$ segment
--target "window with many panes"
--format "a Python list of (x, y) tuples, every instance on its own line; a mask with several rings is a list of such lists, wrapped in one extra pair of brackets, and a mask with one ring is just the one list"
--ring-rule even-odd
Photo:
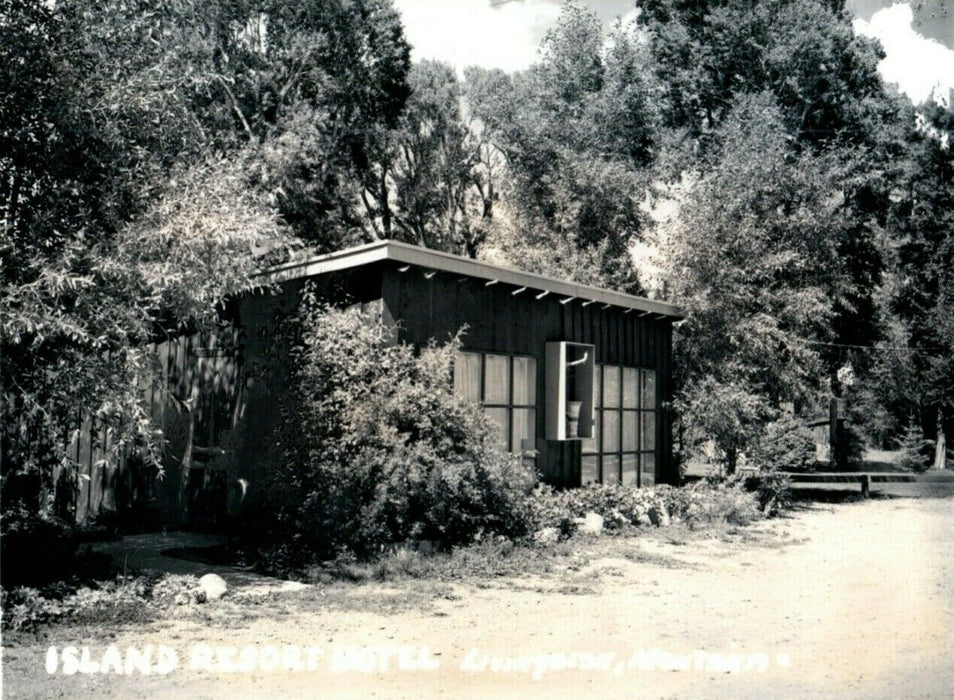
[(596, 482), (652, 485), (655, 480), (656, 450), (656, 371), (616, 365), (601, 365), (596, 368), (594, 379), (594, 437), (582, 440), (582, 483)]
[(501, 444), (509, 451), (523, 455), (528, 462), (533, 462), (536, 448), (536, 358), (523, 356), (465, 351), (457, 354), (454, 366), (454, 387), (456, 393), (467, 400), (482, 404), (486, 413), (495, 421), (499, 428)]

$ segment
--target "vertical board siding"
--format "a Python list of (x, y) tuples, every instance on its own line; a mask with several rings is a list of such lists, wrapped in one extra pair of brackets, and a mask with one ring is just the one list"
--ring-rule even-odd
[[(228, 333), (209, 336), (190, 335), (158, 341), (153, 347), (160, 376), (141, 389), (145, 407), (167, 440), (161, 453), (165, 478), (159, 483), (147, 476), (127, 449), (116, 446), (115, 437), (86, 418), (68, 446), (70, 457), (75, 460), (73, 511), (78, 521), (137, 503), (160, 507), (167, 526), (187, 524), (190, 505), (189, 472), (220, 458), (232, 477), (243, 477), (253, 490), (260, 484), (291, 380), (290, 367), (268, 351), (282, 320), (295, 313), (306, 280), (291, 280), (277, 293), (248, 294), (237, 303), (235, 324)], [(669, 402), (672, 398), (671, 321), (615, 307), (605, 309), (597, 302), (584, 307), (580, 298), (562, 305), (558, 294), (536, 299), (539, 290), (528, 289), (514, 296), (514, 286), (439, 272), (429, 277), (416, 266), (401, 273), (396, 265), (374, 265), (359, 270), (313, 279), (320, 295), (332, 303), (379, 309), (383, 320), (393, 328), (393, 339), (419, 346), (433, 339), (443, 343), (467, 325), (461, 342), (466, 349), (532, 356), (537, 359), (537, 467), (545, 481), (562, 487), (580, 484), (581, 452), (579, 442), (545, 440), (545, 348), (548, 341), (569, 341), (596, 345), (596, 362), (654, 368), (657, 373), (657, 400), (661, 408), (656, 437), (659, 448), (658, 481), (673, 483), (677, 476), (672, 463)], [(225, 444), (227, 452), (214, 450)]]
[[(228, 396), (237, 397), (237, 359), (234, 353), (234, 331), (218, 335), (189, 335), (155, 342), (151, 347), (157, 370), (156, 379), (140, 387), (143, 404), (153, 423), (163, 434), (164, 442), (160, 450), (163, 478), (157, 482), (153, 468), (146, 465), (141, 457), (134, 458), (130, 446), (119, 443), (115, 430), (87, 416), (78, 421), (78, 428), (69, 440), (66, 454), (73, 467), (55, 474), (53, 502), (61, 501), (72, 490), (69, 502), (58, 508), (79, 523), (88, 522), (103, 514), (149, 507), (162, 509), (165, 524), (174, 526), (184, 522), (184, 485), (187, 481), (196, 423), (203, 432), (201, 443), (215, 443), (223, 426), (232, 419), (223, 417), (223, 409), (230, 415), (237, 415), (235, 400), (222, 400)], [(200, 349), (213, 355), (208, 358), (200, 357)]]
[[(672, 322), (615, 307), (604, 309), (597, 302), (584, 307), (580, 298), (562, 305), (558, 295), (549, 295), (539, 300), (534, 297), (540, 291), (528, 289), (515, 296), (515, 287), (501, 283), (488, 286), (484, 280), (470, 279), (462, 281), (460, 276), (438, 273), (427, 279), (423, 270), (412, 268), (402, 273), (395, 267), (384, 267), (381, 286), (385, 319), (397, 326), (396, 336), (403, 342), (419, 345), (433, 338), (442, 343), (466, 324), (467, 328), (461, 344), (468, 349), (535, 356), (538, 365), (537, 396), (538, 469), (545, 480), (557, 486), (579, 485), (581, 470), (580, 443), (572, 441), (560, 442), (545, 440), (545, 342), (562, 340), (596, 345), (596, 362), (654, 368), (657, 373), (657, 401), (668, 401), (670, 392), (669, 336)], [(670, 465), (669, 412), (664, 406), (657, 424), (657, 443), (660, 447), (659, 482), (673, 482), (675, 477)]]

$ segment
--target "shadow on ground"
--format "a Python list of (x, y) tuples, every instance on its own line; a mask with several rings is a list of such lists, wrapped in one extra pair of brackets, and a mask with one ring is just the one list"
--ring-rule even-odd
[(224, 578), (231, 591), (238, 594), (263, 594), (300, 588), (304, 585), (263, 575), (246, 568), (227, 565), (226, 537), (222, 536), (183, 532), (165, 532), (126, 536), (117, 540), (91, 544), (93, 551), (112, 556), (120, 570), (152, 570), (175, 574), (202, 576), (212, 572)]

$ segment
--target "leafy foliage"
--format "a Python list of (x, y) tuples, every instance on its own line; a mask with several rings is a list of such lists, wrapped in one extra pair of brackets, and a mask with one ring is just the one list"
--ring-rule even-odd
[(906, 428), (902, 438), (898, 443), (902, 454), (898, 463), (899, 467), (917, 472), (925, 472), (931, 465), (929, 453), (933, 444), (931, 440), (926, 439), (920, 426), (915, 423), (910, 423)]
[(346, 548), (363, 557), (388, 544), (423, 539), (447, 546), (470, 541), (481, 533), (519, 535), (526, 529), (525, 495), (534, 484), (536, 475), (517, 457), (501, 451), (492, 422), (476, 407), (454, 396), (448, 378), (457, 343), (423, 348), (418, 357), (408, 345), (390, 345), (390, 333), (381, 320), (367, 313), (329, 309), (306, 294), (300, 320), (301, 336), (290, 352), (296, 367), (291, 400), (280, 436), (281, 456), (274, 469), (260, 510), (268, 528), (267, 542), (287, 542), (300, 556), (327, 555)]
[(919, 115), (919, 127), (912, 136), (912, 156), (903, 186), (898, 189), (890, 223), (901, 234), (894, 273), (887, 288), (888, 304), (899, 327), (893, 345), (912, 348), (909, 352), (884, 354), (879, 361), (884, 375), (901, 365), (908, 381), (878, 387), (880, 394), (890, 393), (885, 402), (894, 421), (895, 435), (910, 416), (915, 416), (925, 430), (954, 431), (954, 285), (951, 272), (954, 268), (954, 186), (954, 149), (951, 145), (951, 136), (954, 132), (954, 112), (935, 105), (923, 107)]
[(781, 126), (781, 114), (770, 95), (741, 98), (718, 132), (720, 146), (708, 168), (685, 183), (679, 202), (679, 212), (663, 237), (668, 259), (667, 279), (671, 293), (690, 315), (678, 339), (682, 390), (679, 402), (685, 423), (716, 440), (729, 462), (755, 438), (766, 421), (773, 418), (781, 401), (811, 405), (822, 385), (823, 367), (812, 339), (825, 336), (833, 314), (831, 299), (845, 284), (836, 254), (839, 232), (845, 226), (833, 174), (838, 168), (824, 157), (792, 153)]
[(786, 413), (766, 426), (752, 455), (752, 459), (760, 468), (788, 472), (813, 470), (816, 460), (815, 442), (812, 432), (794, 416)]
[(778, 515), (790, 507), (792, 499), (791, 488), (791, 480), (789, 476), (781, 473), (775, 467), (762, 468), (757, 475), (747, 477), (744, 482), (746, 489), (756, 492), (759, 508), (763, 514), (770, 517)]
[[(649, 66), (662, 92), (659, 173), (677, 190), (677, 225), (700, 230), (698, 238), (675, 236), (676, 267), (663, 283), (690, 308), (683, 379), (687, 397), (696, 393), (694, 375), (733, 385), (736, 396), (762, 400), (773, 410), (782, 402), (794, 402), (799, 409), (811, 408), (816, 390), (842, 395), (834, 370), (850, 360), (865, 382), (870, 356), (861, 347), (881, 342), (883, 316), (876, 297), (891, 255), (890, 234), (883, 228), (905, 173), (911, 107), (884, 88), (876, 68), (882, 53), (877, 43), (856, 35), (842, 1), (774, 0), (760, 4), (739, 0), (639, 0), (638, 24), (646, 33), (653, 61)], [(693, 284), (679, 258), (703, 272)], [(703, 341), (694, 324), (698, 320), (714, 333)], [(751, 292), (734, 269), (753, 275)], [(754, 426), (737, 440), (742, 445), (758, 432)], [(708, 369), (700, 356), (715, 347)], [(659, 230), (665, 249), (669, 231)], [(720, 347), (737, 346), (722, 355)], [(709, 368), (722, 367), (714, 377)]]
[[(4, 515), (3, 545), (0, 549), (3, 588), (25, 585), (40, 585), (64, 576), (74, 563), (73, 557), (76, 545), (75, 533), (69, 524), (44, 512), (34, 512), (6, 499), (4, 506)], [(45, 552), (44, 557), (37, 557), (37, 552)]]
[(692, 528), (723, 524), (745, 525), (759, 517), (754, 496), (737, 484), (714, 484), (703, 480), (680, 488), (663, 485), (649, 488), (638, 488), (634, 486), (592, 484), (576, 489), (556, 491), (548, 487), (539, 487), (532, 493), (531, 504), (536, 529), (554, 527), (565, 536), (571, 535), (576, 529), (575, 521), (590, 512), (603, 516), (605, 529), (612, 531), (632, 527), (656, 525), (672, 520), (682, 522)]
[[(566, 5), (558, 22), (541, 43), (540, 61), (525, 72), (511, 76), (468, 73), (468, 80), (477, 83), (470, 93), (472, 110), (491, 133), (493, 142), (506, 159), (508, 180), (507, 201), (509, 220), (501, 226), (498, 219), (488, 236), (487, 246), (504, 258), (542, 272), (534, 263), (545, 259), (550, 249), (567, 249), (598, 260), (595, 272), (586, 282), (635, 291), (640, 288), (628, 256), (627, 246), (642, 231), (645, 219), (639, 207), (648, 182), (644, 167), (652, 161), (655, 118), (651, 89), (644, 81), (638, 39), (625, 27), (618, 27), (610, 41), (605, 41), (597, 15), (572, 2)], [(562, 275), (579, 274), (572, 255), (565, 255)]]
[(499, 157), (490, 147), (486, 133), (464, 109), (464, 89), (451, 66), (433, 61), (422, 61), (412, 67), (408, 75), (410, 94), (404, 110), (395, 127), (382, 132), (378, 151), (365, 182), (363, 198), (374, 237), (400, 239), (428, 247), (475, 257), (483, 244), (493, 213), (495, 201), (495, 171), (499, 166)]
[(198, 579), (190, 575), (148, 573), (137, 576), (120, 576), (110, 579), (90, 581), (78, 587), (63, 583), (41, 588), (20, 587), (9, 590), (4, 589), (2, 594), (3, 624), (5, 631), (32, 630), (54, 623), (67, 622), (75, 624), (90, 623), (115, 625), (140, 623), (150, 619), (157, 609), (175, 604), (177, 594), (193, 590), (198, 586)]
[(83, 414), (112, 429), (116, 448), (153, 443), (157, 437), (141, 402), (140, 387), (148, 386), (155, 370), (146, 347), (157, 337), (215, 324), (223, 298), (251, 287), (250, 272), (296, 246), (296, 234), (326, 251), (361, 238), (356, 196), (380, 126), (393, 127), (406, 99), (409, 53), (396, 12), (387, 0), (239, 3), (199, 0), (113, 2), (6, 0), (0, 3), (0, 320), (3, 394), (2, 473), (5, 500), (15, 494), (31, 512), (43, 508), (38, 497), (57, 466), (72, 468), (63, 451)]

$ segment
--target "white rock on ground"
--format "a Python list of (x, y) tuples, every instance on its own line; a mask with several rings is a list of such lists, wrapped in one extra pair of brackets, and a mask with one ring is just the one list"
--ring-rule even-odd
[(598, 535), (602, 534), (604, 525), (604, 518), (598, 514), (593, 512), (589, 512), (584, 515), (583, 521), (580, 527), (580, 532), (585, 534)]
[(199, 579), (199, 586), (206, 596), (207, 600), (217, 600), (226, 594), (228, 590), (228, 586), (225, 580), (220, 576), (216, 574), (206, 574)]

